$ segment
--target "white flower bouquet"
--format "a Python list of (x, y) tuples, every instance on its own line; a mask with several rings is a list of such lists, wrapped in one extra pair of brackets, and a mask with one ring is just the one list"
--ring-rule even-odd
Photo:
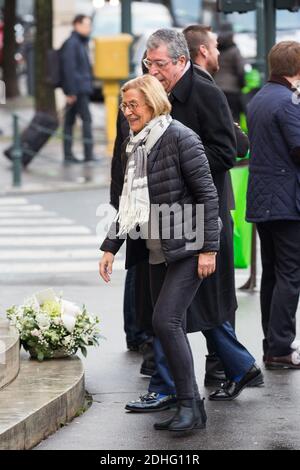
[(30, 352), (31, 356), (36, 358), (40, 361), (47, 359), (70, 356), (76, 354), (79, 348), (86, 358), (87, 353), (87, 346), (98, 346), (100, 335), (98, 318), (90, 315), (87, 311), (85, 305), (81, 308), (72, 302), (67, 301), (57, 296), (51, 288), (34, 295), (25, 301), (22, 305), (10, 307), (7, 311), (7, 317), (19, 332), (21, 343), (26, 351)]

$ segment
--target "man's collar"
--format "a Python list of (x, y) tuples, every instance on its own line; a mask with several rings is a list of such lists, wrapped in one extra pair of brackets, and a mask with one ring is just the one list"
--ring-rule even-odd
[(183, 75), (176, 84), (174, 88), (172, 89), (171, 94), (171, 95), (179, 101), (183, 103), (187, 100), (190, 93), (191, 87), (191, 80), (194, 72), (192, 63), (189, 61), (184, 71)]
[(286, 87), (290, 90), (293, 91), (296, 89), (294, 85), (285, 78), (282, 76), (272, 74), (269, 80), (269, 83), (276, 83)]
[(195, 69), (196, 73), (198, 70), (201, 74), (203, 76), (213, 82), (214, 82), (214, 79), (212, 75), (205, 69), (199, 65), (194, 63), (193, 65)]

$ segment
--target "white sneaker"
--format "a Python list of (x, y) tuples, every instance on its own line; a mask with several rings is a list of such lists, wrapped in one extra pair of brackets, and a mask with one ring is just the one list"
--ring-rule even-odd
[(291, 362), (295, 365), (299, 365), (300, 363), (300, 354), (298, 350), (296, 351), (294, 351), (291, 355)]
[(292, 349), (299, 352), (300, 354), (300, 340), (294, 340), (290, 347), (292, 348), (290, 349)]

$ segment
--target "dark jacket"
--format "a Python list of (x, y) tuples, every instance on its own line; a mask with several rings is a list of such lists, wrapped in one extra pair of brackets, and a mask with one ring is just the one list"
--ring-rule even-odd
[[(215, 273), (203, 282), (189, 310), (187, 326), (189, 333), (218, 326), (228, 320), (234, 324), (235, 311), (237, 307), (235, 292), (233, 246), (233, 229), (230, 211), (230, 191), (228, 170), (234, 166), (236, 155), (236, 144), (232, 121), (232, 117), (224, 94), (215, 85), (207, 80), (197, 76), (193, 66), (174, 87), (174, 94), (170, 97), (173, 107), (172, 116), (194, 130), (201, 138), (207, 155), (215, 185), (219, 194), (219, 213), (223, 226), (220, 237), (220, 252), (217, 258), (217, 269)], [(122, 139), (128, 136), (128, 125), (122, 113), (118, 115), (118, 134), (112, 164), (111, 202), (116, 209), (119, 203), (118, 190), (123, 177), (120, 171), (120, 162)], [(136, 252), (132, 252), (133, 258)]]
[(251, 146), (250, 169), (247, 203), (247, 220), (253, 222), (264, 222), (276, 220), (300, 220), (300, 110), (299, 99), (286, 79), (276, 79), (266, 84), (255, 96), (250, 103), (248, 109), (248, 123)]
[(198, 76), (193, 67), (178, 81), (172, 92), (172, 116), (195, 131), (201, 137), (210, 166), (213, 179), (219, 195), (219, 213), (223, 226), (220, 237), (220, 251), (217, 257), (217, 268), (215, 273), (203, 281), (189, 310), (187, 318), (188, 331), (192, 332), (211, 328), (220, 325), (229, 319), (233, 324), (237, 304), (235, 292), (233, 247), (233, 230), (229, 204), (230, 198), (228, 180), (228, 171), (234, 166), (236, 157), (236, 141), (231, 113), (224, 95), (215, 84)]
[[(249, 140), (247, 135), (245, 134), (237, 123), (234, 123), (235, 137), (236, 137), (237, 145), (237, 149), (236, 156), (239, 158), (244, 158), (247, 156), (249, 149)], [(214, 78), (206, 71), (200, 67), (196, 65), (194, 65), (195, 70), (197, 74), (201, 77), (210, 81), (215, 84)]]
[[(177, 239), (172, 236), (175, 224), (174, 216), (170, 218), (170, 238), (163, 238), (160, 226), (160, 237), (163, 251), (167, 263), (171, 263), (187, 257), (197, 255), (201, 252), (219, 251), (219, 243), (218, 200), (216, 189), (214, 186), (202, 143), (198, 136), (191, 130), (174, 120), (162, 137), (156, 144), (148, 156), (148, 167), (147, 172), (150, 202), (152, 204), (171, 206), (177, 204), (181, 207), (185, 205), (193, 205), (192, 229), (196, 231), (196, 204), (204, 204), (204, 243), (202, 247), (187, 250), (187, 244), (192, 241), (182, 237)], [(137, 243), (128, 236), (127, 242), (128, 247), (125, 266), (130, 267), (138, 262), (137, 255), (140, 255), (140, 260), (144, 259), (146, 251), (145, 242), (141, 240)], [(118, 252), (124, 241), (118, 238), (112, 239), (106, 238), (101, 247), (101, 251), (108, 251), (114, 254)], [(126, 168), (126, 159), (122, 167)], [(131, 255), (134, 250), (135, 254)]]
[(238, 48), (234, 42), (232, 33), (223, 33), (218, 38), (218, 46), (220, 51), (219, 62), (220, 69), (216, 74), (215, 79), (217, 84), (224, 92), (240, 94), (245, 84), (245, 73), (244, 69), (245, 63)]
[(60, 55), (61, 67), (61, 85), (65, 94), (69, 96), (76, 96), (83, 94), (91, 95), (93, 91), (93, 82), (92, 69), (89, 58), (88, 47), (88, 39), (80, 35), (76, 32), (73, 32), (70, 38), (66, 41), (62, 47)]

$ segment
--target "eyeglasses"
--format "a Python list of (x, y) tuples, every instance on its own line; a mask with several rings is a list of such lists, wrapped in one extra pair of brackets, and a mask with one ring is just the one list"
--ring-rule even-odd
[(124, 114), (127, 108), (128, 108), (130, 112), (135, 112), (138, 107), (141, 107), (145, 105), (144, 103), (142, 104), (135, 102), (131, 102), (127, 103), (121, 103), (120, 108), (120, 109)]
[(149, 70), (153, 65), (157, 67), (158, 69), (162, 69), (168, 65), (171, 62), (175, 63), (172, 59), (167, 61), (159, 60), (150, 61), (150, 60), (146, 58), (142, 60), (145, 67)]

